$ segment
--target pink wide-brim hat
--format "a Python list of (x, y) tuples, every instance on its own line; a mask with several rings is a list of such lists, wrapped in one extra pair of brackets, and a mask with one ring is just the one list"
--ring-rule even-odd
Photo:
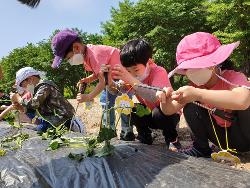
[(169, 77), (176, 73), (181, 74), (185, 74), (185, 69), (190, 69), (205, 68), (215, 66), (223, 62), (230, 56), (234, 49), (238, 47), (240, 42), (235, 42), (230, 44), (222, 45), (217, 38), (213, 35), (209, 33), (203, 32), (197, 32), (192, 34), (185, 36), (180, 42), (177, 47), (176, 54), (176, 59), (178, 66), (174, 70), (169, 73)]

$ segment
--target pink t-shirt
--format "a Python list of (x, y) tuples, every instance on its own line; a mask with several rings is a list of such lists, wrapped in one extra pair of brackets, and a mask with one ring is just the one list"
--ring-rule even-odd
[[(226, 70), (222, 72), (221, 76), (228, 81), (232, 83), (240, 86), (244, 85), (249, 87), (250, 86), (250, 82), (248, 81), (246, 76), (242, 73), (231, 70)], [(218, 81), (210, 90), (231, 90), (238, 86), (234, 86), (220, 79)], [(231, 126), (231, 122), (225, 120), (213, 114), (213, 116), (215, 119), (218, 125), (219, 125), (222, 127), (229, 127)], [(204, 104), (207, 106), (211, 108), (213, 108), (213, 106), (208, 104)], [(231, 112), (230, 110), (222, 109), (219, 110), (223, 110), (227, 112)], [(234, 100), (233, 98), (232, 100)]]
[[(144, 84), (146, 84), (150, 86), (161, 87), (159, 88), (168, 87), (172, 87), (170, 82), (168, 78), (168, 74), (166, 70), (162, 67), (161, 66), (157, 66), (153, 61), (149, 61), (149, 75), (141, 82)], [(158, 101), (155, 103), (150, 102), (145, 100), (142, 98), (138, 96), (136, 96), (140, 103), (144, 104), (152, 110), (156, 107), (160, 106), (159, 105), (159, 101)]]
[(110, 46), (100, 45), (94, 45), (88, 44), (87, 46), (86, 53), (84, 59), (84, 67), (86, 71), (88, 71), (93, 72), (96, 76), (98, 75), (100, 70), (101, 64), (106, 64), (111, 65), (111, 69), (115, 64), (121, 64), (120, 59), (120, 53), (119, 49)]

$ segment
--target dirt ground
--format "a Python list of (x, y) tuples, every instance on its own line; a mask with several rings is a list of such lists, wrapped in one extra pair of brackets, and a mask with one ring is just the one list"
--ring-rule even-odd
[[(101, 111), (101, 107), (99, 104), (98, 99), (95, 99), (95, 100), (91, 109), (90, 110), (86, 110), (85, 108), (85, 104), (80, 104), (77, 110), (77, 115), (80, 116), (86, 127), (86, 131), (88, 135), (95, 135), (98, 133), (100, 124), (102, 109)], [(192, 143), (190, 135), (190, 131), (185, 121), (184, 117), (181, 117), (181, 119), (177, 130), (178, 132), (179, 138), (181, 143), (184, 148), (190, 146)], [(236, 166), (231, 166), (234, 168), (250, 171), (250, 152), (244, 154), (242, 154), (238, 157), (240, 158), (242, 163)], [(160, 131), (153, 131), (153, 137), (155, 138), (154, 143), (154, 144), (158, 144), (163, 145), (164, 143), (164, 139)], [(76, 107), (76, 100), (72, 99), (70, 101), (73, 106)], [(120, 126), (118, 126), (118, 130), (117, 134), (119, 137), (120, 131)], [(136, 134), (136, 130), (134, 127), (134, 131)]]

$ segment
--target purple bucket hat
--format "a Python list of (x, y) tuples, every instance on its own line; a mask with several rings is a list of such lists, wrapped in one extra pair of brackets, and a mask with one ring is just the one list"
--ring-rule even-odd
[(60, 65), (62, 61), (66, 54), (65, 54), (67, 50), (74, 41), (78, 38), (78, 34), (72, 30), (66, 29), (57, 33), (52, 39), (51, 46), (53, 53), (55, 56), (52, 64), (52, 68), (58, 68)]

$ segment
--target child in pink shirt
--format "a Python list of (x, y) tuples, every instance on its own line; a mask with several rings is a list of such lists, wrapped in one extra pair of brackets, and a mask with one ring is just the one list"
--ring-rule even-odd
[(142, 143), (149, 144), (153, 142), (150, 128), (157, 129), (161, 129), (165, 138), (166, 144), (168, 148), (171, 142), (171, 147), (181, 148), (180, 144), (177, 139), (177, 135), (176, 126), (179, 121), (179, 114), (168, 115), (164, 115), (159, 107), (159, 102), (156, 98), (148, 96), (147, 94), (138, 87), (138, 84), (144, 84), (150, 86), (154, 86), (162, 88), (165, 87), (171, 87), (166, 70), (162, 67), (156, 65), (152, 59), (152, 48), (145, 40), (141, 39), (135, 39), (137, 40), (132, 40), (125, 44), (121, 50), (120, 56), (122, 65), (115, 65), (112, 72), (112, 75), (114, 79), (122, 80), (133, 87), (135, 94), (141, 105), (142, 105), (151, 109), (151, 113), (142, 117), (139, 116), (135, 113), (131, 113), (131, 124), (136, 126), (138, 134), (138, 138)]
[[(212, 151), (209, 145), (208, 140), (222, 149), (228, 150), (233, 149), (241, 152), (250, 151), (250, 128), (249, 124), (250, 118), (250, 85), (245, 75), (239, 72), (232, 70), (230, 66), (232, 62), (228, 59), (232, 52), (240, 44), (237, 42), (225, 45), (221, 45), (218, 39), (211, 34), (203, 32), (197, 32), (183, 38), (177, 46), (176, 57), (178, 65), (175, 70), (170, 73), (177, 73), (186, 75), (190, 82), (190, 86), (184, 86), (175, 91), (170, 88), (165, 88), (165, 92), (158, 92), (157, 95), (161, 103), (161, 108), (164, 114), (170, 115), (176, 112), (182, 108), (186, 120), (194, 135), (194, 142), (192, 147), (188, 149), (179, 151), (188, 155), (199, 157), (210, 157)], [(214, 113), (209, 109), (217, 109)], [(193, 102), (199, 102), (201, 105), (194, 104)]]
[[(54, 68), (58, 68), (63, 59), (67, 60), (71, 65), (83, 65), (86, 71), (92, 72), (93, 74), (86, 78), (81, 79), (80, 82), (90, 83), (98, 79), (99, 81), (96, 86), (94, 90), (88, 94), (77, 94), (77, 102), (85, 102), (93, 100), (95, 97), (101, 93), (100, 100), (103, 109), (105, 109), (106, 102), (105, 99), (107, 94), (109, 100), (108, 109), (113, 108), (116, 96), (117, 95), (113, 95), (108, 92), (107, 93), (103, 90), (105, 86), (105, 82), (103, 74), (100, 69), (102, 65), (107, 65), (111, 66), (111, 68), (115, 65), (120, 63), (119, 49), (110, 46), (100, 45), (96, 45), (84, 44), (77, 33), (68, 29), (61, 31), (54, 36), (52, 40), (52, 47), (55, 57), (52, 66)], [(132, 130), (128, 125), (128, 120), (126, 116), (122, 114), (121, 118), (121, 122), (122, 130), (127, 134), (121, 139), (128, 140), (134, 140), (134, 136)], [(109, 111), (110, 122), (110, 126), (115, 130), (115, 113), (113, 109)], [(106, 113), (104, 113), (103, 120), (103, 125), (105, 126)]]

